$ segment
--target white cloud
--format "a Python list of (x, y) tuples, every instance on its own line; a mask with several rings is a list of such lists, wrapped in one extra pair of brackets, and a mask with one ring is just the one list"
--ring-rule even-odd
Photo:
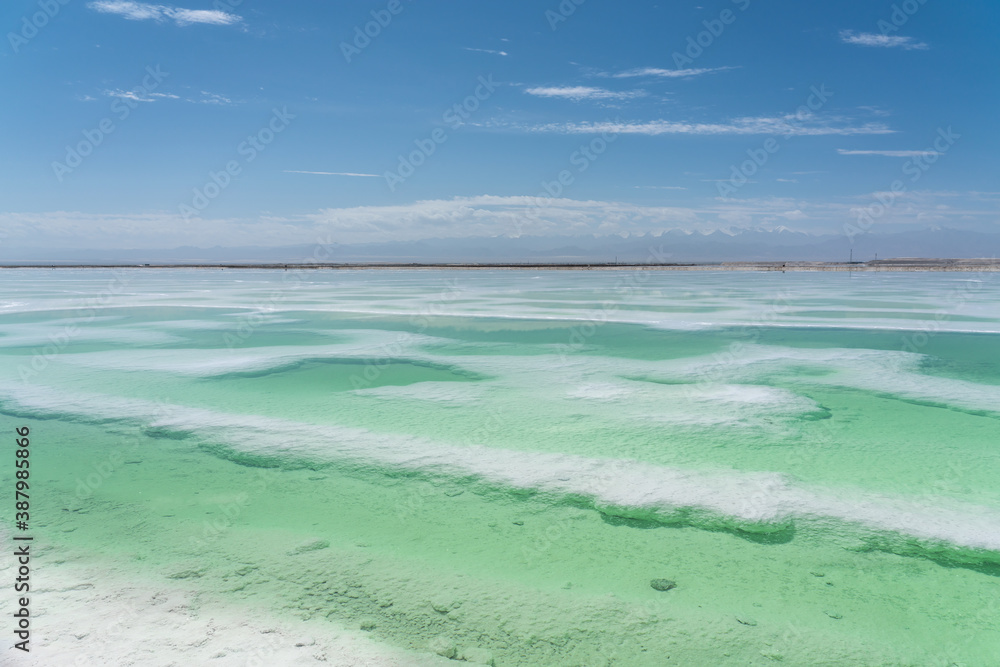
[(605, 133), (640, 134), (653, 136), (672, 134), (705, 135), (748, 135), (767, 134), (789, 136), (853, 135), (886, 134), (895, 132), (881, 123), (867, 123), (860, 125), (851, 125), (847, 119), (837, 118), (818, 119), (813, 116), (802, 116), (790, 114), (776, 117), (744, 117), (721, 123), (702, 123), (659, 120), (639, 122), (606, 121), (602, 122), (556, 123), (527, 127), (528, 131), (570, 134), (588, 134)]
[(178, 95), (163, 93), (147, 92), (142, 88), (128, 91), (117, 89), (104, 91), (107, 96), (130, 100), (138, 102), (153, 102), (159, 99), (180, 99)]
[(891, 157), (911, 157), (935, 155), (939, 155), (938, 151), (928, 150), (853, 150), (837, 149), (838, 154), (843, 155), (873, 155)]
[(609, 234), (627, 231), (639, 231), (651, 225), (658, 227), (675, 227), (693, 224), (698, 220), (695, 210), (678, 207), (654, 207), (615, 202), (553, 198), (546, 195), (532, 196), (499, 196), (483, 195), (474, 197), (457, 197), (446, 200), (427, 200), (399, 206), (371, 206), (323, 210), (309, 217), (327, 232), (349, 243), (352, 239), (408, 241), (431, 237), (509, 236), (558, 234)]
[(140, 87), (136, 89), (130, 90), (115, 89), (105, 90), (104, 94), (110, 97), (114, 97), (131, 100), (137, 102), (153, 102), (159, 99), (179, 99), (186, 102), (219, 105), (226, 105), (233, 104), (233, 101), (229, 98), (205, 91), (201, 91), (201, 97), (195, 98), (182, 98), (176, 94), (149, 92)]
[(162, 21), (168, 19), (173, 20), (179, 27), (193, 24), (230, 25), (243, 21), (240, 16), (217, 10), (194, 10), (154, 4), (121, 0), (100, 0), (89, 3), (88, 7), (98, 12), (118, 15), (130, 20), (149, 20)]
[(178, 25), (186, 25), (194, 23), (201, 23), (217, 25), (228, 25), (240, 22), (242, 20), (239, 16), (216, 10), (192, 10), (177, 8), (164, 7), (164, 12), (166, 16), (175, 20)]
[(464, 50), (476, 52), (488, 53), (489, 54), (504, 56), (508, 56), (509, 55), (506, 51), (485, 49), (480, 48), (464, 47)]
[(874, 116), (884, 117), (892, 115), (890, 111), (874, 106), (859, 106), (858, 109), (866, 112)]
[(621, 100), (632, 99), (646, 95), (645, 91), (612, 91), (600, 88), (581, 86), (571, 87), (534, 87), (524, 90), (528, 94), (540, 97), (557, 98), (563, 98), (575, 101), (588, 100)]
[(345, 176), (354, 177), (368, 177), (381, 178), (381, 175), (373, 174), (346, 172), (335, 172), (313, 171), (291, 170), (284, 170), (284, 173), (296, 173), (300, 174), (323, 175)]
[(301, 217), (244, 219), (202, 217), (188, 224), (179, 213), (165, 212), (134, 215), (69, 212), (26, 213), (0, 213), (0, 229), (7, 231), (4, 247), (105, 248), (171, 248), (188, 245), (201, 247), (247, 245), (278, 246), (315, 242), (318, 237), (329, 237), (340, 243), (395, 241), (414, 241), (422, 239), (558, 234), (609, 234), (621, 232), (698, 225), (698, 213), (687, 208), (635, 206), (629, 203), (557, 199), (546, 196), (482, 196), (418, 201), (407, 204), (324, 209)]
[(906, 36), (888, 35), (873, 33), (856, 33), (850, 30), (844, 30), (840, 32), (840, 39), (845, 43), (873, 47), (893, 48), (897, 47), (909, 50), (923, 50), (929, 48), (927, 44), (919, 42), (915, 42), (912, 37)]
[[(206, 104), (221, 105), (227, 105), (232, 104), (232, 100), (224, 96), (204, 91), (200, 91), (202, 96), (197, 102)], [(192, 102), (196, 100), (188, 100)]]
[(91, 9), (99, 12), (117, 14), (122, 16), (130, 20), (162, 20), (163, 16), (159, 6), (142, 3), (122, 1), (104, 0), (103, 1), (93, 2), (88, 5)]
[(616, 78), (649, 77), (647, 76), (666, 78), (683, 78), (701, 75), (702, 74), (723, 71), (733, 69), (737, 67), (727, 66), (725, 67), (707, 68), (673, 69), (651, 68), (653, 67), (638, 68), (609, 75)]
[[(487, 237), (529, 235), (637, 234), (675, 229), (704, 232), (737, 226), (767, 228), (793, 223), (796, 230), (841, 233), (845, 219), (855, 219), (861, 210), (877, 201), (876, 193), (851, 197), (819, 200), (779, 197), (711, 200), (693, 207), (646, 206), (624, 202), (553, 198), (540, 194), (536, 196), (480, 196), (418, 201), (406, 204), (323, 209), (307, 215), (290, 218), (263, 216), (252, 219), (202, 217), (188, 224), (178, 213), (102, 214), (76, 212), (0, 213), (0, 227), (6, 234), (5, 248), (102, 248), (111, 249), (234, 246), (281, 246), (316, 243), (317, 238), (328, 238), (343, 244), (388, 241), (407, 242), (431, 238)], [(973, 193), (910, 191), (897, 196), (896, 202), (879, 220), (879, 225), (922, 227), (928, 223), (994, 229), (1000, 200)]]

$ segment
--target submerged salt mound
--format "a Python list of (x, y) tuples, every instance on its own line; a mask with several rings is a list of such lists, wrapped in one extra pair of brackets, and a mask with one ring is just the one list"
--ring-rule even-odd
[(450, 366), (448, 360), (416, 351), (417, 347), (445, 340), (422, 335), (408, 334), (403, 340), (397, 332), (374, 330), (351, 330), (349, 341), (324, 345), (278, 345), (262, 347), (244, 347), (220, 350), (203, 348), (183, 349), (117, 350), (113, 353), (105, 352), (89, 352), (66, 355), (65, 362), (95, 369), (157, 372), (194, 377), (215, 377), (279, 372), (292, 369), (311, 361), (347, 362), (364, 363), (393, 359), (400, 361)]
[(484, 492), (497, 489), (544, 497), (555, 503), (574, 503), (616, 516), (670, 525), (688, 525), (711, 530), (726, 530), (755, 539), (785, 541), (806, 528), (812, 533), (839, 536), (850, 548), (873, 548), (957, 563), (1000, 563), (1000, 509), (928, 498), (906, 499), (868, 492), (804, 487), (783, 475), (772, 473), (682, 470), (632, 460), (591, 458), (559, 453), (527, 452), (478, 446), (458, 447), (407, 435), (381, 434), (362, 429), (225, 413), (94, 394), (67, 394), (35, 387), (4, 397), (4, 403), (20, 415), (94, 422), (123, 421), (196, 439), (209, 450), (242, 463), (277, 466), (345, 466), (388, 475), (406, 474), (447, 477)]
[[(76, 342), (103, 343), (136, 346), (172, 344), (183, 342), (183, 338), (164, 331), (121, 327), (80, 327), (78, 323), (65, 323), (47, 322), (43, 324), (6, 324), (0, 340), (0, 349), (35, 348), (55, 347), (62, 348), (71, 340)], [(66, 332), (72, 330), (72, 336)]]
[[(997, 287), (989, 281), (959, 280), (937, 273), (869, 274), (845, 284), (837, 274), (795, 274), (795, 291), (790, 290), (786, 275), (765, 273), (742, 273), (737, 281), (731, 272), (700, 271), (696, 273), (549, 271), (542, 280), (531, 272), (462, 271), (388, 272), (300, 272), (294, 285), (281, 279), (290, 273), (241, 271), (235, 279), (230, 271), (173, 270), (156, 272), (155, 277), (124, 268), (129, 286), (114, 298), (114, 307), (175, 309), (182, 305), (221, 313), (243, 307), (234, 318), (261, 310), (261, 291), (284, 296), (267, 302), (269, 316), (309, 312), (347, 314), (364, 313), (406, 321), (433, 315), (509, 322), (512, 329), (534, 320), (560, 323), (591, 322), (597, 314), (606, 322), (635, 322), (673, 330), (726, 326), (733, 327), (783, 326), (940, 331), (1000, 331)], [(5, 312), (87, 309), (83, 297), (101, 293), (113, 276), (109, 272), (60, 270), (58, 292), (45, 285), (51, 275), (24, 269), (17, 272), (18, 301), (5, 301), (0, 306)]]
[(480, 384), (458, 383), (451, 381), (423, 381), (408, 385), (388, 385), (371, 388), (353, 390), (352, 394), (363, 397), (369, 397), (387, 401), (411, 401), (448, 406), (465, 406), (470, 404), (481, 403), (486, 393), (486, 388)]
[(442, 667), (450, 662), (435, 656), (408, 651), (377, 642), (367, 633), (342, 627), (328, 619), (307, 622), (275, 616), (270, 609), (252, 607), (253, 603), (245, 600), (237, 607), (221, 595), (208, 593), (202, 584), (125, 576), (126, 569), (115, 563), (71, 564), (44, 562), (44, 587), (33, 593), (31, 610), (38, 618), (29, 653), (12, 658), (12, 664), (34, 667), (85, 665), (136, 665), (173, 664), (242, 667), (264, 665), (279, 667)]
[(913, 352), (841, 348), (811, 349), (758, 345), (742, 345), (736, 353), (689, 358), (652, 367), (644, 373), (645, 378), (654, 381), (676, 381), (680, 379), (697, 383), (736, 382), (769, 382), (777, 379), (797, 385), (833, 386), (861, 390), (919, 403), (1000, 416), (1000, 386), (928, 375), (919, 371), (926, 357)]
[(644, 361), (606, 356), (567, 354), (565, 349), (554, 354), (508, 355), (462, 355), (430, 354), (427, 349), (460, 342), (427, 335), (375, 330), (351, 330), (349, 340), (331, 345), (248, 347), (221, 353), (215, 349), (153, 350), (121, 350), (63, 355), (59, 362), (99, 369), (157, 373), (210, 378), (253, 376), (292, 372), (308, 363), (347, 363), (375, 369), (387, 363), (401, 363), (447, 371), (470, 380), (488, 380), (499, 389), (520, 391), (545, 389), (546, 401), (561, 395), (582, 400), (614, 403), (645, 395), (641, 387), (627, 385), (634, 382), (681, 387), (675, 390), (688, 398), (711, 392), (714, 386), (770, 385), (776, 380), (798, 387), (837, 387), (860, 390), (906, 401), (1000, 417), (1000, 386), (929, 375), (920, 371), (926, 356), (911, 352), (845, 348), (811, 349), (746, 343), (711, 355), (659, 361)]

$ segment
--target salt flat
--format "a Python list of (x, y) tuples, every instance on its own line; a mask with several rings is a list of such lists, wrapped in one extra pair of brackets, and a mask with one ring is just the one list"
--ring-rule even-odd
[(32, 431), (33, 526), (36, 548), (32, 664), (439, 664), (448, 659), (495, 665), (553, 664), (987, 664), (1000, 648), (994, 626), (1000, 590), (1000, 498), (995, 450), (1000, 428), (1000, 286), (990, 277), (943, 273), (829, 273), (426, 271), (307, 272), (285, 280), (282, 272), (24, 270), (0, 273), (0, 412), (9, 427), (29, 425)]

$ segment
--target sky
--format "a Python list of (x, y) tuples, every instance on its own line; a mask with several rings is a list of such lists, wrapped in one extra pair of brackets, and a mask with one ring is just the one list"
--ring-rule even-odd
[(355, 243), (447, 237), (618, 234), (783, 228), (817, 234), (885, 233), (941, 227), (985, 232), (998, 231), (997, 128), (1000, 4), (986, 0), (950, 3), (939, 0), (808, 2), (785, 0), (707, 0), (700, 3), (591, 0), (389, 0), (369, 1), (183, 0), (180, 5), (108, 0), (5, 0), (0, 7), (0, 81), (5, 93), (0, 113), (0, 245), (10, 248), (160, 248), (297, 244), (322, 239)]

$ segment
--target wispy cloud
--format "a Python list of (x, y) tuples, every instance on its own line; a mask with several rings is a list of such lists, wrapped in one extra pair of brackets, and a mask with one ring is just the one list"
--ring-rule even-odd
[(191, 101), (196, 101), (200, 103), (218, 105), (228, 105), (233, 103), (231, 99), (224, 96), (204, 91), (200, 91), (202, 96), (199, 100), (188, 100)]
[(426, 200), (400, 205), (324, 209), (307, 217), (320, 229), (334, 234), (345, 242), (358, 242), (384, 240), (404, 241), (432, 237), (509, 236), (547, 234), (609, 234), (639, 229), (648, 224), (663, 226), (680, 226), (694, 223), (698, 217), (694, 210), (680, 207), (638, 206), (630, 203), (527, 196), (503, 196), (481, 195), (443, 200)]
[(842, 30), (840, 33), (841, 40), (845, 43), (873, 47), (893, 48), (897, 47), (909, 50), (913, 50), (917, 49), (922, 50), (929, 48), (927, 44), (914, 41), (912, 37), (906, 36), (890, 35), (886, 35), (875, 33), (856, 33), (850, 30)]
[(194, 10), (156, 4), (151, 4), (121, 0), (100, 0), (88, 4), (89, 8), (102, 13), (115, 14), (130, 20), (153, 20), (157, 21), (172, 20), (179, 26), (195, 24), (230, 25), (242, 22), (241, 16), (218, 10)]
[[(330, 208), (295, 217), (264, 216), (256, 218), (201, 218), (198, 225), (185, 224), (178, 213), (102, 214), (60, 211), (31, 213), (0, 212), (0, 228), (6, 232), (5, 248), (172, 248), (188, 244), (201, 247), (232, 246), (235, 238), (243, 245), (282, 246), (300, 243), (314, 243), (318, 235), (334, 235), (340, 244), (384, 241), (413, 241), (421, 239), (561, 234), (574, 235), (658, 232), (668, 229), (695, 231), (758, 226), (766, 228), (791, 223), (799, 231), (826, 231), (839, 234), (845, 217), (854, 217), (876, 194), (810, 200), (790, 197), (719, 199), (694, 207), (650, 206), (621, 202), (552, 198), (543, 193), (533, 196), (478, 196), (418, 201), (395, 205)], [(998, 207), (997, 193), (976, 193), (909, 191), (897, 196), (897, 202), (879, 223), (916, 227), (953, 223), (972, 224), (985, 231), (994, 229)]]
[(928, 150), (853, 150), (837, 149), (839, 155), (873, 155), (889, 157), (911, 157), (935, 155), (939, 155), (938, 151)]
[(584, 134), (607, 133), (638, 134), (654, 136), (672, 134), (703, 135), (749, 135), (768, 134), (789, 136), (856, 135), (887, 134), (895, 131), (880, 123), (850, 124), (849, 119), (805, 117), (792, 114), (775, 117), (744, 117), (721, 123), (699, 123), (658, 120), (638, 122), (607, 121), (603, 122), (557, 123), (527, 127), (527, 131), (569, 134)]
[(672, 78), (683, 78), (697, 76), (703, 74), (728, 70), (738, 68), (731, 66), (711, 68), (671, 69), (654, 68), (650, 67), (633, 69), (613, 74), (606, 74), (602, 75), (617, 78), (651, 77)]
[(882, 117), (886, 117), (892, 115), (890, 111), (874, 106), (859, 106), (858, 109), (867, 113), (874, 116)]
[(103, 91), (106, 96), (126, 99), (137, 102), (152, 102), (163, 99), (180, 100), (190, 103), (194, 103), (218, 105), (228, 105), (234, 103), (230, 98), (205, 91), (200, 91), (201, 97), (190, 98), (168, 93), (148, 92), (141, 87), (133, 90), (111, 89)]
[(600, 88), (581, 86), (571, 87), (534, 87), (524, 90), (528, 94), (541, 97), (570, 99), (574, 101), (589, 100), (619, 100), (632, 99), (646, 95), (645, 91), (638, 90), (634, 91), (612, 91)]
[(496, 50), (477, 48), (468, 47), (464, 47), (464, 50), (476, 52), (488, 53), (489, 54), (504, 56), (510, 55), (506, 52), (501, 50)]
[(343, 172), (306, 171), (300, 170), (284, 170), (284, 173), (293, 173), (302, 174), (323, 175), (342, 176), (355, 177), (367, 177), (380, 178), (381, 176), (374, 174), (361, 173)]
[(144, 89), (130, 90), (129, 91), (118, 89), (104, 91), (106, 96), (130, 100), (138, 102), (153, 102), (159, 99), (180, 99), (178, 95), (164, 93), (146, 92)]

